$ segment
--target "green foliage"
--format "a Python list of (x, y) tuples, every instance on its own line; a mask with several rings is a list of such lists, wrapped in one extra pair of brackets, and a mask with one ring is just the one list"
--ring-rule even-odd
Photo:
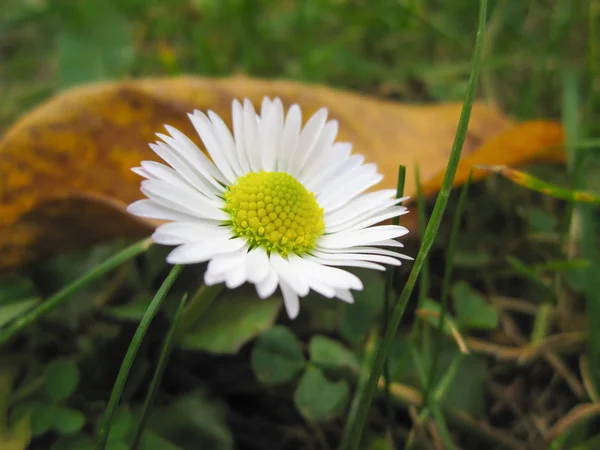
[(274, 326), (263, 333), (258, 339), (253, 348), (251, 360), (253, 370), (258, 380), (265, 384), (277, 384), (289, 381), (298, 375), (304, 368), (306, 364), (305, 358), (298, 341), (294, 334), (288, 328), (281, 326)]
[(353, 271), (361, 280), (364, 286), (363, 290), (354, 293), (355, 302), (351, 305), (346, 305), (344, 308), (340, 331), (342, 337), (350, 342), (355, 344), (364, 339), (375, 320), (381, 313), (383, 307), (384, 289), (383, 278), (375, 271), (362, 269)]
[[(477, 12), (473, 1), (336, 1), (156, 0), (29, 1), (5, 0), (0, 21), (0, 85), (0, 127), (4, 128), (23, 112), (60, 89), (83, 82), (169, 74), (228, 75), (237, 73), (324, 83), (410, 102), (460, 99), (465, 92)], [(357, 270), (366, 288), (356, 293), (354, 306), (328, 302), (328, 314), (286, 326), (272, 325), (281, 306), (280, 299), (269, 303), (245, 296), (215, 304), (185, 339), (167, 370), (155, 411), (141, 441), (140, 450), (230, 449), (234, 442), (226, 420), (254, 429), (254, 417), (229, 416), (221, 403), (192, 390), (215, 372), (225, 396), (250, 391), (245, 345), (255, 337), (249, 360), (257, 379), (267, 386), (280, 385), (275, 394), (292, 400), (305, 419), (325, 429), (305, 433), (332, 436), (327, 420), (342, 415), (357, 373), (364, 365), (370, 351), (366, 334), (381, 324), (383, 279), (378, 272)], [(32, 433), (52, 450), (89, 450), (95, 441), (91, 434), (109, 389), (131, 333), (131, 323), (140, 321), (165, 272), (164, 249), (151, 252), (113, 274), (78, 287), (67, 302), (63, 296), (42, 314), (36, 314), (55, 293), (94, 268), (121, 247), (108, 245), (69, 255), (27, 269), (26, 277), (0, 282), (0, 329), (9, 330), (22, 316), (31, 318), (23, 326), (2, 337), (2, 352), (19, 360), (12, 365), (23, 375), (0, 396), (12, 421), (0, 425), (0, 442), (10, 450), (25, 450)], [(499, 442), (480, 442), (448, 411), (454, 408), (477, 419), (491, 416), (485, 394), (487, 381), (497, 376), (495, 360), (459, 354), (447, 324), (455, 325), (467, 338), (473, 331), (480, 337), (498, 326), (498, 312), (486, 299), (491, 295), (509, 296), (532, 307), (541, 304), (555, 312), (556, 302), (585, 306), (589, 336), (596, 336), (598, 267), (594, 242), (597, 210), (573, 214), (564, 204), (496, 178), (473, 187), (461, 226), (458, 248), (451, 257), (459, 282), (453, 281), (453, 315), (448, 314), (433, 393), (433, 410), (427, 412), (443, 433), (447, 427), (465, 448), (495, 448)], [(480, 95), (516, 118), (558, 117), (562, 107), (569, 151), (569, 177), (559, 168), (532, 167), (530, 172), (554, 185), (598, 191), (598, 99), (592, 82), (597, 79), (597, 51), (585, 41), (598, 42), (592, 28), (597, 2), (502, 0), (491, 4)], [(422, 392), (432, 358), (432, 328), (438, 323), (435, 314), (403, 320), (390, 351), (392, 380)], [(139, 401), (156, 361), (157, 349), (166, 329), (163, 316), (153, 326), (139, 352), (136, 377), (130, 381), (109, 436), (108, 450), (128, 450), (139, 410)], [(429, 260), (431, 274), (425, 296), (439, 293), (440, 255), (447, 250), (443, 229)], [(555, 445), (594, 448), (584, 425), (557, 440)], [(196, 289), (204, 268), (189, 267), (173, 299)], [(597, 386), (598, 338), (586, 341), (592, 374)], [(302, 436), (304, 423), (281, 417), (287, 435)], [(387, 430), (384, 437), (370, 435), (371, 448), (396, 448)], [(580, 323), (561, 314), (550, 330), (569, 330)], [(578, 79), (559, 76), (565, 67), (582, 70), (588, 64), (591, 71)], [(577, 236), (583, 239), (577, 260), (564, 251)], [(501, 435), (510, 435), (513, 421), (505, 423), (493, 417)], [(420, 309), (440, 314), (439, 303), (425, 299)], [(42, 365), (49, 355), (72, 355), (78, 364), (62, 359)], [(517, 324), (526, 334), (535, 319), (519, 316)], [(559, 403), (576, 406), (579, 401), (560, 391)], [(568, 231), (571, 217), (583, 224), (582, 230)], [(167, 297), (164, 316), (169, 317), (171, 297)], [(246, 370), (228, 369), (242, 360)], [(396, 285), (405, 282), (405, 272), (400, 272)], [(502, 368), (502, 377), (512, 375), (511, 369)], [(19, 343), (7, 340), (19, 332)], [(403, 414), (395, 420), (404, 428)]]
[(209, 398), (201, 392), (195, 392), (175, 400), (168, 406), (152, 413), (149, 423), (151, 429), (174, 445), (183, 448), (209, 448), (217, 450), (233, 450), (233, 439), (226, 421), (226, 411), (221, 402)]
[(61, 88), (65, 88), (83, 82), (100, 81), (123, 76), (128, 72), (135, 56), (133, 31), (129, 22), (118, 10), (115, 5), (97, 0), (77, 4), (68, 10), (69, 19), (58, 35), (56, 51), (58, 56), (58, 64)]
[(309, 348), (311, 362), (325, 369), (343, 369), (358, 370), (360, 366), (358, 360), (352, 351), (351, 351), (338, 341), (322, 336), (317, 335), (311, 338)]
[(348, 401), (349, 393), (349, 388), (348, 384), (344, 379), (336, 382), (329, 380), (319, 368), (310, 364), (306, 369), (295, 391), (294, 398), (294, 403), (298, 409), (306, 419), (312, 422), (318, 422), (333, 418), (342, 411)]
[(467, 329), (471, 328), (480, 329), (496, 329), (499, 319), (497, 310), (493, 306), (488, 304), (482, 296), (474, 290), (465, 282), (459, 282), (454, 285), (452, 289), (452, 293), (457, 316), (457, 321), (461, 327)]
[(25, 313), (38, 303), (39, 297), (35, 288), (30, 278), (22, 277), (17, 277), (0, 284), (0, 329)]
[(192, 350), (202, 350), (220, 354), (232, 354), (237, 352), (244, 344), (272, 326), (281, 307), (281, 298), (274, 298), (260, 300), (255, 297), (244, 296), (242, 297), (233, 297), (221, 299), (213, 305), (203, 314), (193, 330), (183, 337), (181, 344), (184, 348)]
[(46, 367), (44, 377), (45, 385), (45, 392), (52, 401), (57, 402), (63, 401), (70, 397), (75, 391), (79, 382), (79, 374), (77, 366), (73, 360), (55, 360)]

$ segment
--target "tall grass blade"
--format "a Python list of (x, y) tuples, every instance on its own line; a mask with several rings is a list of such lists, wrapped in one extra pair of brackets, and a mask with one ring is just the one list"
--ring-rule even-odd
[(63, 304), (74, 294), (112, 270), (129, 260), (146, 251), (151, 246), (151, 240), (147, 238), (133, 244), (107, 259), (92, 270), (69, 284), (35, 308), (29, 311), (4, 329), (0, 331), (0, 345), (8, 341), (33, 323), (37, 322)]
[(434, 242), (445, 211), (463, 146), (465, 140), (481, 64), (481, 52), (485, 28), (487, 9), (487, 0), (480, 0), (480, 14), (473, 60), (473, 66), (470, 76), (460, 117), (457, 131), (441, 189), (437, 199), (420, 248), (407, 282), (395, 306), (389, 323), (389, 327), (383, 338), (376, 355), (372, 370), (364, 388), (350, 412), (340, 447), (342, 450), (353, 449), (358, 449), (369, 409), (384, 365), (403, 315), (407, 304), (418, 279), (419, 273)]
[(185, 303), (188, 295), (184, 295), (181, 300), (162, 347), (158, 363), (145, 399), (140, 418), (134, 434), (134, 439), (130, 450), (137, 450), (141, 440), (143, 432), (149, 416), (150, 409), (154, 402), (161, 382), (173, 347), (175, 334), (180, 322)]
[(472, 169), (467, 180), (462, 189), (455, 214), (447, 250), (440, 301), (440, 315), (435, 335), (432, 353), (432, 360), (426, 382), (426, 387), (424, 393), (424, 406), (426, 407), (429, 403), (429, 397), (437, 375), (438, 361), (443, 335), (443, 328), (447, 313), (447, 306), (452, 275), (453, 260), (462, 217), (466, 202), (468, 192), (472, 179)]
[(97, 450), (104, 450), (108, 439), (109, 433), (120, 398), (129, 374), (134, 362), (135, 358), (151, 322), (161, 306), (164, 299), (183, 268), (184, 267), (178, 265), (173, 267), (170, 273), (165, 280), (148, 307), (131, 341), (128, 349), (121, 366), (106, 409), (100, 423), (101, 424), (95, 448)]

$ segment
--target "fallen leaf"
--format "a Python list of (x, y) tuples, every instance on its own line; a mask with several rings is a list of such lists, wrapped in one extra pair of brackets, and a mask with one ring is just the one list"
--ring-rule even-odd
[[(408, 105), (380, 100), (321, 86), (310, 86), (288, 81), (261, 80), (239, 77), (222, 79), (183, 77), (164, 79), (145, 79), (115, 83), (104, 83), (75, 88), (53, 98), (20, 119), (0, 141), (0, 273), (5, 274), (37, 259), (112, 238), (144, 236), (155, 223), (130, 216), (123, 211), (126, 205), (142, 197), (139, 191), (140, 178), (129, 170), (142, 160), (157, 159), (147, 145), (156, 139), (154, 133), (164, 131), (163, 124), (169, 124), (192, 136), (196, 135), (185, 114), (195, 109), (213, 109), (230, 124), (232, 98), (247, 98), (258, 104), (263, 96), (280, 96), (285, 105), (299, 103), (306, 118), (322, 106), (329, 108), (329, 115), (340, 122), (340, 140), (352, 142), (355, 150), (377, 164), (385, 177), (380, 187), (395, 187), (398, 164), (407, 165), (406, 194), (414, 194), (414, 167), (418, 164), (426, 194), (437, 192), (449, 156), (462, 104)], [(456, 182), (463, 182), (472, 164), (521, 164), (534, 159), (562, 143), (562, 130), (556, 123), (543, 121), (515, 126), (498, 111), (478, 102), (474, 107)]]

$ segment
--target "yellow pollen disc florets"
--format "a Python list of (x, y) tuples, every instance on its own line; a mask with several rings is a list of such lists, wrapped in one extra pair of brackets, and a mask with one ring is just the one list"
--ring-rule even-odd
[(324, 211), (318, 204), (313, 194), (292, 176), (283, 172), (261, 172), (250, 173), (237, 179), (225, 192), (225, 211), (231, 215), (230, 225), (237, 236), (245, 236), (252, 247), (261, 246), (270, 251), (278, 251), (283, 257), (291, 253), (302, 254), (315, 248), (317, 239), (324, 233)]

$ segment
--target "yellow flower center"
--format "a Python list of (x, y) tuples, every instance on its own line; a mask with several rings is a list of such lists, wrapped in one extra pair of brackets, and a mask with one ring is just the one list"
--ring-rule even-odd
[(318, 204), (313, 194), (292, 176), (283, 172), (261, 172), (250, 173), (237, 179), (226, 191), (225, 196), (226, 205), (225, 210), (231, 217), (230, 224), (236, 235), (246, 237), (251, 247), (261, 246), (270, 251), (277, 251), (284, 257), (291, 253), (300, 254), (308, 252), (316, 247), (316, 241), (324, 233), (324, 211)]

